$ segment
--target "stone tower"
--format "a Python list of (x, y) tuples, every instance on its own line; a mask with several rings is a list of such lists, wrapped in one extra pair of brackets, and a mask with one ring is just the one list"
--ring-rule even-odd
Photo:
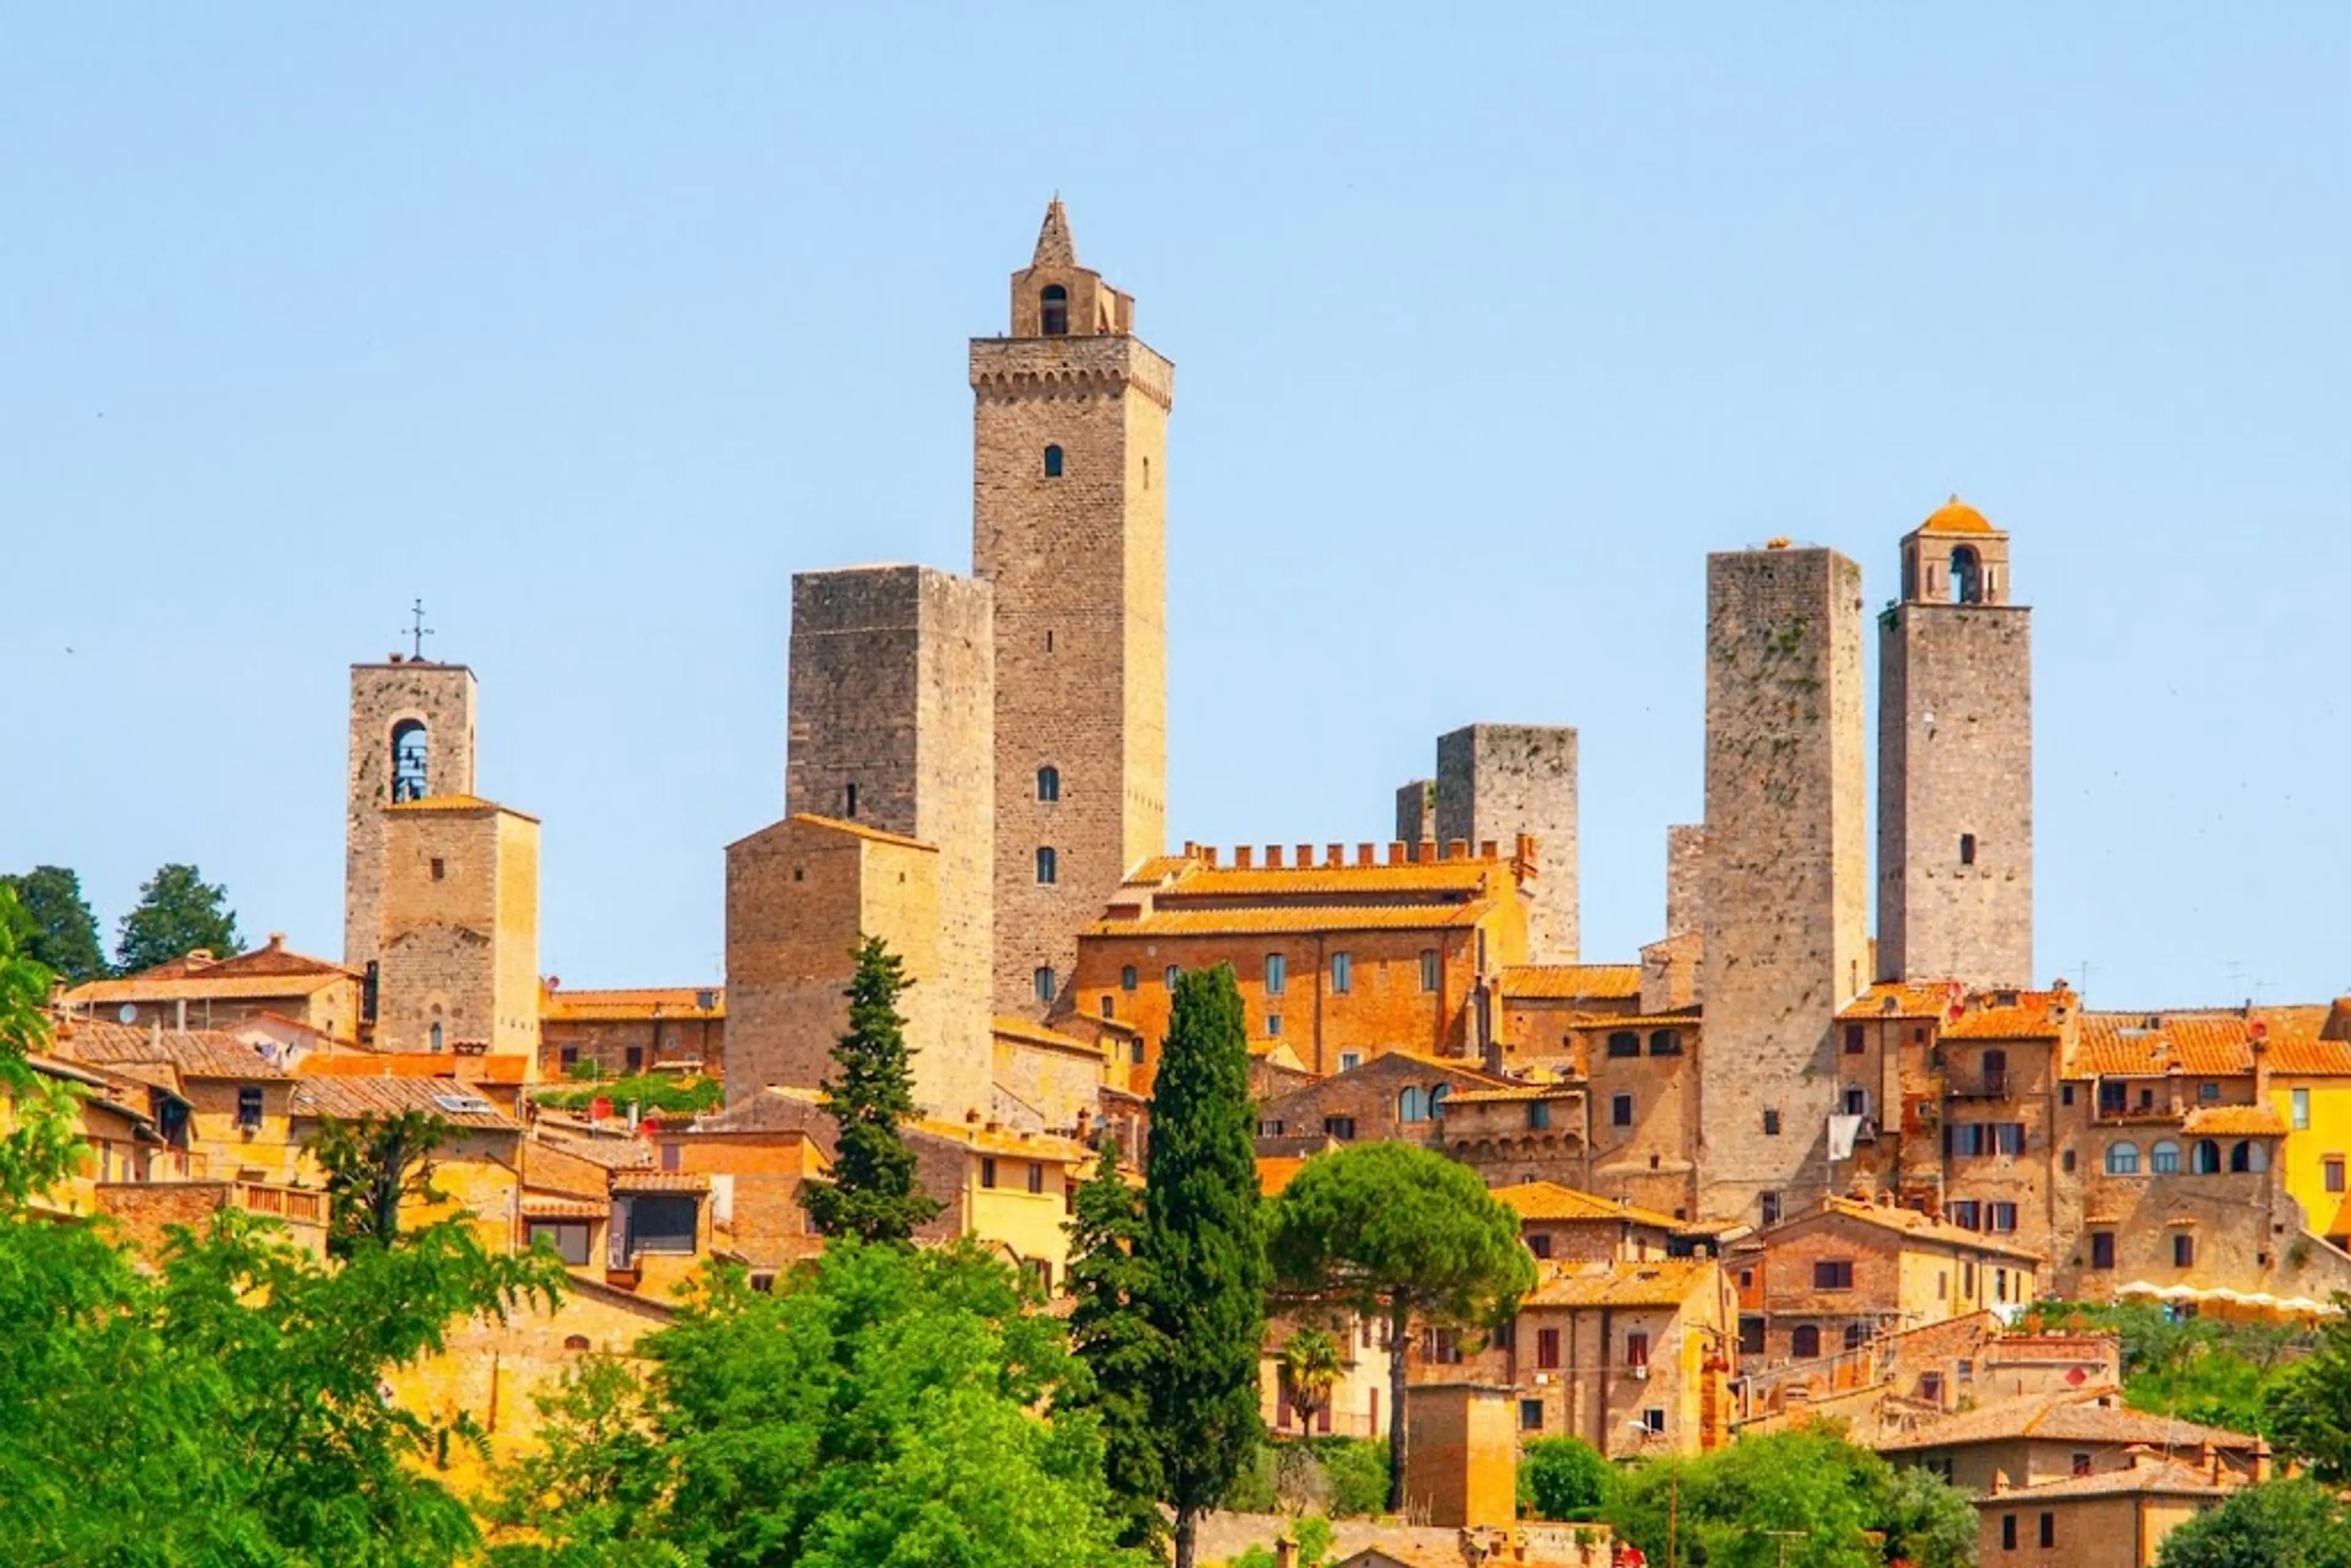
[(486, 1053), (523, 1060), (525, 1078), (535, 1078), (539, 1039), (538, 926), (539, 823), (535, 819), (465, 793), (402, 800), (387, 807), (375, 1047), (385, 1051)]
[(1901, 599), (1880, 615), (1877, 978), (1956, 978), (1973, 988), (2029, 986), (2032, 978), (2032, 838), (2030, 611), (2010, 601), (2009, 538), (1955, 497), (1901, 541)]
[(344, 964), (360, 971), (378, 959), (383, 920), (388, 809), (396, 800), (472, 795), (475, 789), (475, 750), (476, 683), (466, 666), (395, 659), (385, 664), (351, 666)]
[[(920, 874), (934, 884), (935, 933), (921, 936), (919, 963), (900, 933), (870, 926), (864, 934), (890, 936), (917, 982), (905, 1003), (922, 1103), (946, 1115), (987, 1108), (992, 1054), (995, 842), (995, 648), (990, 585), (919, 566), (874, 566), (797, 574), (793, 585), (786, 802), (789, 816), (831, 820), (917, 841), (935, 852)], [(756, 998), (730, 996), (730, 1055), (758, 1033)], [(847, 948), (835, 943), (825, 955), (838, 962)], [(855, 852), (870, 860), (883, 852), (869, 845)]]
[(1481, 724), (1466, 727), (1438, 737), (1433, 835), (1441, 843), (1512, 843), (1520, 833), (1534, 835), (1536, 845), (1533, 898), (1528, 913), (1530, 960), (1540, 965), (1576, 963), (1580, 942), (1577, 805), (1577, 731), (1568, 727)]
[(1705, 961), (1698, 1200), (1704, 1218), (1762, 1221), (1814, 1201), (1824, 1192), (1827, 1124), (1839, 1085), (1834, 1013), (1867, 984), (1867, 886), (1860, 569), (1834, 550), (1774, 547), (1708, 557), (1705, 816), (1699, 904)]
[(968, 373), (975, 395), (974, 568), (993, 587), (995, 610), (996, 998), (1001, 1010), (1040, 1016), (1071, 976), (1079, 929), (1097, 917), (1130, 865), (1164, 850), (1165, 805), (1165, 450), (1174, 367), (1133, 334), (1134, 300), (1080, 266), (1059, 199), (1049, 207), (1030, 266), (1011, 277), (1010, 335), (972, 340)]

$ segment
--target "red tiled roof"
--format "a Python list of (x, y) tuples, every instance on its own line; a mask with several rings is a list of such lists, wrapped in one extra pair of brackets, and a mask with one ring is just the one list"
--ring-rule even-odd
[(1818, 1207), (1790, 1218), (1765, 1236), (1824, 1218), (1841, 1218), (1920, 1240), (1986, 1253), (1995, 1253), (2036, 1264), (2042, 1261), (2040, 1256), (2011, 1243), (1937, 1219), (1915, 1209), (1832, 1197), (1823, 1198)]
[[(549, 1021), (623, 1021), (658, 1018), (684, 1019), (722, 1019), (726, 1016), (725, 988), (715, 986), (592, 990), (547, 990), (541, 1001), (541, 1018)], [(702, 1006), (703, 998), (709, 998), (711, 1006)]]
[(1548, 1271), (1523, 1305), (1528, 1307), (1574, 1306), (1638, 1307), (1679, 1305), (1717, 1273), (1719, 1267), (1712, 1260), (1669, 1260), (1635, 1263), (1576, 1264)]
[[(2002, 1040), (2063, 1038), (2066, 1013), (2078, 1010), (2078, 998), (2069, 990), (1979, 993), (1970, 999), (1963, 1012), (1945, 1022), (1939, 1033), (1943, 1040), (1971, 1039)], [(2012, 997), (2012, 1002), (2001, 999)]]
[(1840, 1010), (1838, 1017), (1845, 1021), (1865, 1021), (1874, 1019), (1944, 1019), (1963, 996), (1963, 991), (1957, 982), (1899, 981), (1876, 983)]
[(346, 1121), (371, 1114), (384, 1116), (412, 1112), (426, 1113), (458, 1127), (519, 1132), (517, 1124), (488, 1101), (455, 1082), (436, 1079), (408, 1077), (333, 1077), (304, 1078), (295, 1090), (290, 1105), (291, 1114)]
[(1640, 996), (1643, 976), (1640, 965), (1575, 964), (1512, 966), (1502, 970), (1503, 999), (1635, 999)]
[(167, 1066), (183, 1077), (248, 1081), (284, 1080), (290, 1074), (267, 1061), (252, 1046), (226, 1032), (157, 1030), (78, 1020), (59, 1030), (53, 1048), (56, 1054), (68, 1060), (109, 1066), (148, 1064)]
[(1655, 1228), (1675, 1229), (1683, 1223), (1667, 1216), (1551, 1182), (1538, 1181), (1492, 1188), (1489, 1196), (1513, 1207), (1522, 1219), (1577, 1221), (1624, 1221)]
[(2283, 1136), (2289, 1132), (2285, 1122), (2273, 1108), (2266, 1105), (2199, 1105), (2189, 1111), (2181, 1125), (2183, 1134), (2222, 1136)]
[(2254, 1437), (2125, 1406), (2118, 1389), (2092, 1387), (2010, 1399), (1951, 1416), (1879, 1442), (1883, 1449), (1920, 1449), (2036, 1437), (2049, 1440), (2119, 1444), (2145, 1443), (2159, 1448), (2199, 1447), (2207, 1440), (2222, 1448), (2251, 1449), (2261, 1440)]
[(704, 1193), (710, 1190), (710, 1177), (703, 1173), (634, 1169), (615, 1172), (611, 1186), (615, 1195), (658, 1193)]
[(2066, 1077), (2161, 1076), (2175, 1065), (2189, 1077), (2251, 1074), (2256, 1027), (2263, 1032), (2270, 1071), (2296, 1076), (2351, 1075), (2351, 1041), (2319, 1038), (2317, 1030), (2325, 1025), (2325, 1009), (2297, 1007), (2268, 1009), (2162, 1013), (2085, 1012)]

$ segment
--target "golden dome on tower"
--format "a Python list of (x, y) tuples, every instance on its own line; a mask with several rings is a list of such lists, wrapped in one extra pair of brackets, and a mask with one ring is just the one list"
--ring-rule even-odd
[(1980, 513), (1964, 503), (1954, 493), (1947, 505), (1931, 515), (1920, 526), (1920, 531), (1949, 533), (1991, 533), (1997, 531)]

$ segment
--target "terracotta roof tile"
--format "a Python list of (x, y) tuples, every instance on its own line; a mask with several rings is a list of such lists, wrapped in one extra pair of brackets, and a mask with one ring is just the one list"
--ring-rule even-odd
[(1098, 1157), (1096, 1151), (1081, 1142), (1050, 1134), (1022, 1134), (1004, 1127), (991, 1132), (985, 1125), (924, 1118), (906, 1124), (912, 1132), (962, 1145), (982, 1154), (1014, 1156), (1063, 1164), (1091, 1163)]
[(807, 822), (872, 841), (935, 852), (936, 846), (916, 838), (879, 829), (862, 822), (810, 813), (797, 813), (789, 820)]
[(710, 1177), (703, 1173), (643, 1169), (616, 1171), (611, 1187), (615, 1195), (662, 1193), (707, 1193), (710, 1189)]
[(2266, 1045), (2270, 1071), (2295, 1076), (2351, 1075), (2351, 1042), (2319, 1038), (2325, 1009), (2311, 1007), (2253, 1009), (2250, 1016), (2241, 1009), (2156, 1013), (2105, 1011), (2083, 1014), (2079, 1040), (2065, 1075), (2077, 1078), (2101, 1076), (2162, 1076), (2173, 1064), (2189, 1076), (2248, 1075), (2252, 1070), (2252, 1042), (2257, 1027)]
[(388, 811), (405, 813), (446, 813), (498, 812), (536, 822), (538, 819), (474, 795), (453, 794), (427, 797), (420, 800), (394, 802), (384, 808)]
[(1879, 982), (1838, 1011), (1840, 1019), (1855, 1022), (1886, 1018), (1943, 1019), (1963, 1000), (1963, 988), (1955, 981), (1939, 982)]
[(1306, 1163), (1306, 1157), (1291, 1156), (1265, 1156), (1257, 1159), (1256, 1166), (1262, 1197), (1271, 1198), (1283, 1191)]
[(1953, 1415), (1879, 1441), (1878, 1448), (1890, 1450), (1915, 1450), (2035, 1437), (2048, 1440), (2120, 1444), (2146, 1443), (2159, 1448), (2199, 1447), (2207, 1440), (2222, 1448), (2252, 1449), (2258, 1437), (2152, 1412), (2133, 1409), (2122, 1404), (2120, 1392), (2113, 1387), (2093, 1386), (2006, 1400)]
[(1566, 1027), (1586, 1031), (1598, 1031), (1614, 1029), (1646, 1029), (1656, 1027), (1694, 1027), (1702, 1022), (1702, 1009), (1698, 1005), (1655, 1014), (1635, 1014), (1630, 1015), (1598, 1013), (1573, 1016), (1565, 1020)]
[(2244, 1483), (2232, 1472), (2223, 1471), (2228, 1479), (2216, 1481), (2211, 1472), (2201, 1466), (2164, 1459), (2155, 1459), (2123, 1469), (2068, 1477), (2033, 1486), (2009, 1488), (1985, 1500), (2027, 1507), (2039, 1500), (2061, 1498), (2087, 1498), (2149, 1493), (2172, 1496), (2220, 1497), (2238, 1490)]
[(137, 1001), (157, 1002), (208, 999), (244, 1000), (309, 996), (339, 984), (352, 983), (352, 977), (338, 970), (324, 973), (208, 976), (201, 973), (190, 977), (147, 978), (138, 977), (89, 982), (64, 993), (59, 1001), (67, 1007), (79, 1009)]
[(1208, 867), (1196, 862), (1161, 896), (1184, 898), (1287, 897), (1348, 895), (1392, 897), (1399, 894), (1470, 895), (1509, 883), (1509, 868), (1506, 861), (1460, 858), (1395, 864), (1263, 867)]
[(1640, 965), (1575, 964), (1508, 967), (1502, 972), (1502, 988), (1504, 999), (1635, 999), (1640, 996), (1643, 976)]
[[(1946, 1040), (1973, 1039), (2001, 1040), (2063, 1038), (2067, 1015), (2078, 1010), (2078, 998), (2069, 990), (1979, 993), (1970, 999), (1964, 1010), (1944, 1022), (1939, 1036)], [(2013, 1003), (1998, 998), (2013, 996)]]
[(457, 1083), (437, 1079), (408, 1077), (333, 1077), (301, 1079), (291, 1098), (291, 1114), (347, 1121), (369, 1114), (384, 1116), (416, 1111), (434, 1115), (456, 1127), (519, 1132), (518, 1124), (486, 1099)]
[(284, 1080), (290, 1074), (265, 1059), (254, 1047), (226, 1032), (157, 1030), (92, 1022), (78, 1022), (60, 1030), (53, 1046), (56, 1054), (68, 1060), (107, 1066), (153, 1064), (167, 1066), (183, 1077), (252, 1081)]
[(1570, 1265), (1548, 1272), (1526, 1300), (1525, 1306), (1671, 1306), (1679, 1304), (1718, 1275), (1719, 1266), (1710, 1260), (1672, 1260), (1634, 1263)]
[(544, 1141), (548, 1146), (610, 1169), (623, 1169), (648, 1166), (653, 1163), (654, 1153), (651, 1145), (642, 1138), (546, 1136)]
[(1472, 927), (1497, 906), (1489, 900), (1441, 904), (1268, 904), (1232, 908), (1203, 909), (1193, 908), (1156, 909), (1147, 915), (1103, 918), (1087, 928), (1085, 935), (1099, 936), (1165, 936), (1312, 933), (1317, 931), (1454, 929)]
[(606, 1218), (610, 1213), (610, 1199), (601, 1200), (567, 1197), (554, 1194), (525, 1193), (520, 1199), (520, 1210), (525, 1218), (568, 1218), (589, 1219)]
[(1818, 1207), (1791, 1218), (1771, 1234), (1826, 1218), (1842, 1218), (1909, 1238), (1987, 1253), (1998, 1254), (2036, 1264), (2043, 1260), (2038, 1254), (1996, 1238), (1941, 1221), (1915, 1209), (1832, 1197), (1823, 1198)]
[(2289, 1132), (2285, 1122), (2273, 1107), (2266, 1105), (2199, 1105), (2189, 1111), (2180, 1128), (2184, 1134), (2222, 1136), (2283, 1136)]
[(1494, 1188), (1489, 1195), (1511, 1207), (1524, 1219), (1576, 1221), (1584, 1220), (1623, 1221), (1667, 1230), (1677, 1228), (1682, 1222), (1656, 1212), (1633, 1207), (1554, 1183), (1539, 1181)]
[(1100, 1058), (1103, 1053), (1099, 1046), (1074, 1036), (1063, 1033), (1030, 1020), (1009, 1015), (997, 1015), (991, 1020), (992, 1034), (998, 1038), (1008, 1039), (1086, 1055), (1091, 1058)]
[[(644, 1019), (655, 1018), (685, 1019), (723, 1019), (726, 1015), (726, 992), (722, 986), (589, 990), (549, 990), (543, 995), (540, 1016), (547, 1021), (610, 1021)], [(710, 998), (711, 1006), (702, 1006), (703, 998)]]
[(1562, 1080), (1540, 1083), (1515, 1084), (1505, 1088), (1461, 1090), (1449, 1092), (1443, 1101), (1445, 1104), (1524, 1102), (1573, 1098), (1584, 1092), (1584, 1086), (1581, 1082)]

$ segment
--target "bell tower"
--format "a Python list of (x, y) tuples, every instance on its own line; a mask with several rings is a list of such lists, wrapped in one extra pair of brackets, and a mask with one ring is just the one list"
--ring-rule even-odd
[(2030, 611), (2011, 601), (2009, 537), (1955, 497), (1900, 541), (1902, 598), (1880, 614), (1877, 967), (1880, 979), (1957, 979), (1972, 988), (2027, 986), (2032, 982), (2032, 846)]
[(362, 971), (378, 959), (383, 922), (390, 806), (436, 798), (470, 797), (475, 793), (476, 681), (468, 667), (395, 655), (388, 663), (351, 666), (347, 810), (346, 926), (344, 964)]
[(1173, 394), (1173, 365), (1134, 335), (1134, 299), (1079, 263), (1067, 216), (1058, 197), (1049, 205), (1029, 266), (1011, 275), (1009, 335), (971, 341), (968, 376), (975, 394), (974, 570), (994, 591), (996, 824), (995, 1002), (1000, 1011), (1042, 1016), (1071, 980), (1079, 929), (1095, 918), (1131, 865), (1164, 851), (1165, 803), (1165, 429)]

